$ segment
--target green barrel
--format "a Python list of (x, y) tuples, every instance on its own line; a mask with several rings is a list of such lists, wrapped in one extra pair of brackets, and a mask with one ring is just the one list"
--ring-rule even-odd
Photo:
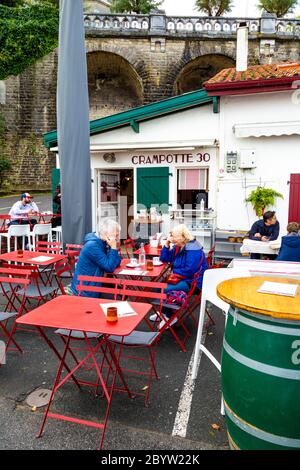
[(251, 450), (293, 450), (300, 449), (300, 322), (283, 318), (279, 318), (253, 313), (231, 306), (225, 331), (222, 354), (222, 388), (224, 401), (229, 442), (232, 449)]

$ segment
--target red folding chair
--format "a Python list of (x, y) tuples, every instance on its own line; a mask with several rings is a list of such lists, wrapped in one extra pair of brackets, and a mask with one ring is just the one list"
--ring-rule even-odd
[(81, 244), (66, 244), (65, 255), (67, 255), (69, 260), (70, 266), (72, 271), (74, 271), (82, 248), (84, 246)]
[(62, 244), (61, 242), (43, 241), (38, 241), (36, 245), (36, 251), (40, 252), (56, 254), (61, 254), (62, 252)]
[[(79, 283), (77, 286), (77, 290), (79, 297), (83, 293), (90, 293), (88, 292), (103, 294), (107, 295), (107, 294), (111, 295), (114, 300), (116, 300), (119, 290), (119, 280), (115, 278), (110, 278), (86, 276), (79, 275), (78, 278)], [(85, 335), (80, 331), (74, 331), (70, 332), (70, 330), (59, 329), (54, 332), (59, 335), (66, 346), (68, 339), (71, 344), (68, 344), (68, 351), (77, 365), (80, 361), (74, 351), (83, 351), (82, 347), (71, 347), (73, 340), (78, 341), (85, 341)], [(91, 339), (99, 339), (101, 335), (93, 333), (88, 333), (88, 337)], [(61, 263), (57, 263), (57, 273), (59, 275), (60, 269), (65, 270)], [(79, 381), (80, 384), (98, 386), (95, 384)], [(92, 282), (97, 285), (86, 285), (85, 282)]]
[[(28, 274), (28, 278), (30, 281), (30, 283), (26, 290), (25, 295), (26, 303), (30, 304), (30, 300), (35, 300), (38, 302), (37, 307), (43, 302), (55, 297), (58, 293), (59, 285), (46, 285), (42, 282), (38, 266), (34, 265), (13, 265), (13, 269), (20, 271), (26, 271)], [(20, 296), (22, 296), (24, 292), (22, 287), (21, 289), (17, 290), (16, 293)], [(5, 263), (1, 265), (5, 268), (10, 268), (12, 265)]]
[[(11, 343), (13, 343), (17, 351), (22, 352), (21, 348), (13, 337), (16, 330), (16, 325), (15, 321), (23, 312), (25, 308), (26, 290), (30, 282), (28, 278), (28, 271), (24, 270), (17, 270), (13, 268), (0, 268), (0, 294), (6, 306), (0, 312), (0, 327), (4, 334), (8, 338), (4, 353), (5, 355)], [(18, 292), (21, 287), (24, 293), (20, 295)], [(0, 357), (0, 365), (2, 364), (4, 358)], [(12, 322), (9, 331), (8, 323), (10, 323)]]
[(6, 233), (8, 231), (8, 227), (7, 222), (10, 221), (10, 215), (6, 214), (0, 214), (0, 233)]
[(133, 251), (137, 250), (136, 249), (136, 246), (134, 240), (131, 238), (126, 239), (128, 240), (124, 240), (123, 244), (126, 254), (125, 258), (131, 258), (133, 255)]

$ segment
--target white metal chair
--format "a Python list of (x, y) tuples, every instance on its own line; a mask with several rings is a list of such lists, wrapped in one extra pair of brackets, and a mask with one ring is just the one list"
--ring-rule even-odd
[(1, 254), (2, 238), (4, 236), (7, 240), (7, 252), (11, 252), (11, 244), (10, 242), (12, 237), (16, 238), (15, 239), (14, 245), (14, 249), (17, 250), (17, 237), (22, 237), (22, 248), (24, 251), (26, 242), (26, 236), (30, 241), (30, 226), (29, 224), (23, 225), (19, 224), (21, 225), (10, 225), (7, 233), (0, 233), (0, 252)]
[(38, 242), (38, 237), (47, 235), (47, 241), (50, 242), (52, 241), (52, 225), (50, 224), (36, 224), (33, 228), (33, 229), (30, 233), (31, 238), (30, 241), (29, 246), (30, 244), (30, 250), (35, 251), (36, 245), (37, 240)]
[[(217, 292), (217, 286), (224, 280), (242, 277), (251, 277), (250, 271), (248, 269), (240, 268), (218, 268), (216, 269), (209, 269), (205, 271), (203, 279), (201, 303), (197, 336), (195, 345), (194, 358), (192, 372), (192, 380), (196, 379), (200, 363), (201, 356), (200, 355), (200, 351), (205, 354), (208, 358), (217, 368), (221, 373), (221, 365), (202, 343), (203, 329), (206, 311), (206, 302), (208, 301), (220, 308), (225, 315), (225, 326), (230, 305), (228, 304), (218, 297)], [(223, 405), (221, 411), (223, 414)]]

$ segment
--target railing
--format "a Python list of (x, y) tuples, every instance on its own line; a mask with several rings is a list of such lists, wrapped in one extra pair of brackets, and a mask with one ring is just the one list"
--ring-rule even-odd
[(246, 22), (249, 28), (250, 34), (274, 34), (282, 37), (300, 37), (300, 19), (278, 19), (273, 17), (251, 18), (210, 17), (170, 17), (162, 15), (131, 15), (109, 14), (87, 13), (84, 16), (85, 27), (87, 32), (100, 32), (105, 33), (113, 32), (127, 35), (131, 33), (149, 34), (158, 33), (170, 36), (175, 35), (210, 35), (214, 36), (218, 35), (235, 36), (238, 25), (242, 22)]

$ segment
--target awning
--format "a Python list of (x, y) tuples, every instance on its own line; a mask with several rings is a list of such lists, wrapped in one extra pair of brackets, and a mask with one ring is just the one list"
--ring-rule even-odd
[(300, 121), (283, 121), (279, 122), (252, 123), (239, 124), (233, 125), (233, 132), (237, 138), (260, 137), (282, 136), (285, 135), (300, 135)]

